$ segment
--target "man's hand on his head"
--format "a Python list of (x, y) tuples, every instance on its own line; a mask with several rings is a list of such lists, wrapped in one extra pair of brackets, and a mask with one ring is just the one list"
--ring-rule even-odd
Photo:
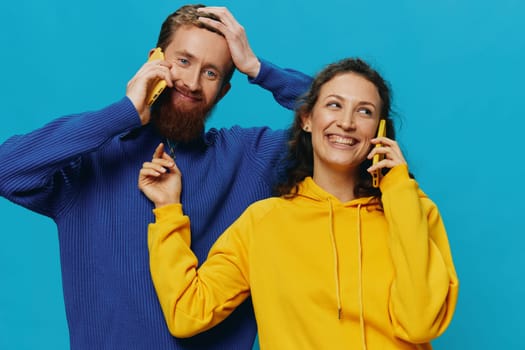
[(252, 50), (250, 46), (243, 26), (240, 25), (226, 7), (205, 7), (197, 9), (200, 12), (213, 14), (218, 17), (220, 21), (218, 21), (205, 17), (199, 17), (200, 21), (220, 31), (226, 39), (231, 53), (233, 62), (238, 70), (252, 78), (255, 78), (259, 73), (261, 64), (257, 57)]

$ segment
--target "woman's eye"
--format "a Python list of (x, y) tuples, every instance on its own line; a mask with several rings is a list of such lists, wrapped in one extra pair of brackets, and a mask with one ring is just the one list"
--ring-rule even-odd
[(342, 105), (338, 102), (328, 102), (326, 105), (327, 107), (332, 108), (340, 108), (341, 106)]
[(372, 111), (370, 109), (364, 108), (362, 108), (358, 110), (359, 112), (360, 113), (368, 115), (372, 115)]
[(189, 64), (189, 61), (187, 59), (183, 58), (179, 58), (178, 60), (181, 65), (185, 65)]

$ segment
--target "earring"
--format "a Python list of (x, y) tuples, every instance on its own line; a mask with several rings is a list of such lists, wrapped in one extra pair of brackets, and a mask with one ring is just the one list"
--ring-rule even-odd
[(304, 126), (303, 130), (306, 132), (310, 131), (309, 130), (309, 127), (308, 126)]

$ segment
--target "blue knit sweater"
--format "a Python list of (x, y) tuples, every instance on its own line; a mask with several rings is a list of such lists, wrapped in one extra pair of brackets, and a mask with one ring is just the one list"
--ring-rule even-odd
[[(123, 99), (101, 110), (63, 117), (53, 121), (42, 128), (25, 135), (13, 136), (0, 146), (0, 194), (9, 200), (53, 219), (58, 229), (64, 297), (72, 350), (163, 349), (251, 349), (256, 332), (256, 328), (251, 303), (247, 301), (217, 328), (190, 339), (175, 339), (169, 334), (150, 278), (147, 242), (147, 225), (154, 220), (152, 203), (144, 197), (137, 187), (138, 173), (144, 161), (149, 161), (156, 146), (163, 141), (152, 126), (141, 127), (140, 118), (128, 98)], [(216, 239), (252, 202), (269, 196), (279, 168), (279, 160), (285, 152), (285, 130), (272, 131), (268, 128), (247, 128), (233, 127), (229, 129), (211, 129), (200, 139), (188, 144), (178, 144), (176, 150), (176, 161), (183, 175), (182, 201), (186, 212), (192, 219), (192, 248), (200, 260), (204, 261), (209, 249)], [(296, 97), (308, 88), (311, 78), (293, 70), (284, 70), (263, 61), (260, 74), (253, 82), (271, 91), (281, 105), (292, 109)]]

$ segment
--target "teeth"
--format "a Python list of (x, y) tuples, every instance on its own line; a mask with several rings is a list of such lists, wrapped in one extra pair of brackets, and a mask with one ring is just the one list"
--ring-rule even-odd
[(356, 140), (352, 138), (340, 137), (342, 136), (334, 135), (330, 135), (329, 138), (330, 142), (337, 143), (345, 145), (354, 145)]

